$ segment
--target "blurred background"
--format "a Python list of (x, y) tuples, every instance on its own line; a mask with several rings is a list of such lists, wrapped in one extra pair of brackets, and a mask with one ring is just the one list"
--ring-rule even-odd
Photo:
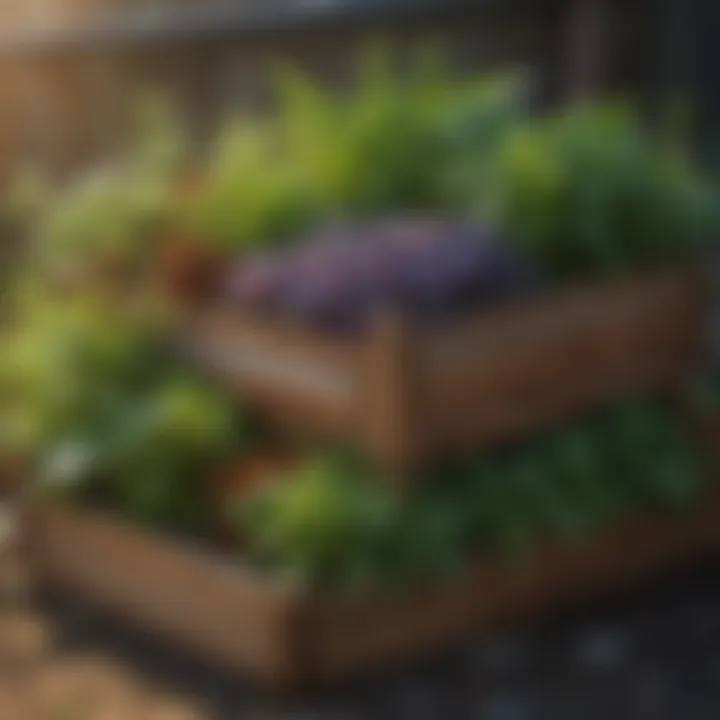
[(181, 107), (199, 141), (206, 135), (216, 119), (228, 108), (267, 106), (274, 64), (282, 58), (340, 85), (348, 83), (359, 50), (370, 36), (391, 39), (398, 52), (427, 41), (442, 42), (459, 71), (524, 66), (535, 76), (539, 102), (558, 102), (569, 96), (612, 88), (635, 93), (650, 109), (664, 97), (692, 95), (697, 111), (698, 134), (708, 146), (718, 114), (717, 48), (713, 36), (718, 11), (712, 3), (686, 0), (263, 0), (3, 0), (0, 18), (0, 92), (3, 111), (0, 128), (0, 171), (5, 178), (22, 162), (39, 161), (65, 173), (121, 145), (136, 96), (149, 88), (159, 89)]

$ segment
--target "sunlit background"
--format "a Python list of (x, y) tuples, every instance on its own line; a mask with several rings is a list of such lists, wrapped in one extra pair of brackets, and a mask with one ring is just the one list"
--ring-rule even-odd
[(668, 95), (692, 95), (705, 124), (712, 124), (716, 105), (713, 73), (712, 10), (702, 3), (648, 2), (497, 0), (296, 0), (245, 0), (114, 2), (98, 0), (10, 1), (3, 2), (0, 54), (3, 174), (26, 160), (41, 160), (60, 170), (72, 168), (117, 147), (126, 132), (134, 96), (146, 88), (160, 89), (178, 103), (200, 137), (227, 108), (268, 103), (273, 69), (278, 58), (289, 59), (338, 83), (348, 84), (359, 48), (369, 36), (391, 37), (398, 50), (428, 40), (444, 42), (456, 68), (466, 70), (513, 66), (527, 67), (537, 79), (539, 97), (556, 100), (592, 87), (630, 89), (650, 106)]

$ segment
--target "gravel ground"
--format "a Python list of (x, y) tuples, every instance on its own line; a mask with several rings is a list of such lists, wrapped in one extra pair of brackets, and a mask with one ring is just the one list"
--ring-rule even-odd
[(22, 561), (3, 542), (12, 524), (0, 519), (0, 720), (383, 720), (409, 720), (470, 718), (480, 720), (710, 720), (720, 718), (720, 565), (710, 561), (607, 605), (591, 607), (532, 628), (474, 641), (427, 664), (399, 670), (303, 701), (285, 702), (264, 695), (236, 679), (177, 655), (172, 650), (67, 601), (31, 601), (26, 594)]

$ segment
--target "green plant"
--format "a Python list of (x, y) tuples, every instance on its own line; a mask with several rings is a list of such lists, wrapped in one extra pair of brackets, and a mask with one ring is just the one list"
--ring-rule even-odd
[(658, 505), (681, 509), (697, 498), (703, 486), (704, 457), (670, 410), (650, 401), (626, 402), (586, 422), (559, 428), (527, 444), (497, 453), (487, 453), (444, 470), (410, 497), (400, 495), (393, 488), (374, 479), (361, 466), (338, 463), (331, 458), (320, 458), (276, 485), (264, 489), (229, 510), (245, 549), (252, 559), (275, 570), (287, 571), (307, 582), (341, 589), (364, 584), (404, 585), (436, 574), (457, 573), (479, 553), (501, 554), (509, 560), (522, 559), (533, 549), (554, 536), (572, 541), (600, 530), (632, 510)]
[[(653, 500), (671, 506), (682, 506), (692, 501), (701, 485), (705, 460), (703, 453), (696, 450), (687, 430), (682, 424), (681, 419), (672, 414), (654, 412), (651, 405), (635, 401), (627, 401), (615, 409), (608, 422), (612, 432), (607, 440), (610, 455), (614, 462), (614, 471), (626, 479), (626, 487), (641, 500)], [(648, 467), (653, 469), (652, 475), (648, 471)]]
[(299, 232), (313, 222), (319, 220), (324, 210), (313, 188), (306, 183), (299, 170), (284, 156), (273, 123), (247, 120), (233, 122), (224, 128), (217, 139), (213, 153), (207, 167), (207, 174), (196, 196), (187, 200), (188, 209), (182, 210), (180, 224), (188, 228), (192, 236), (208, 241), (225, 251), (245, 249), (264, 243), (278, 241)]
[(29, 457), (34, 476), (44, 492), (101, 501), (118, 511), (150, 525), (176, 531), (197, 532), (208, 528), (211, 513), (204, 480), (215, 464), (234, 451), (242, 440), (241, 424), (228, 398), (208, 387), (175, 361), (163, 342), (163, 327), (154, 321), (147, 304), (139, 316), (115, 304), (76, 296), (58, 303), (57, 298), (34, 298), (1, 341), (0, 392), (4, 412), (3, 451)]
[(154, 238), (169, 216), (176, 177), (184, 162), (185, 150), (184, 134), (169, 108), (155, 99), (140, 105), (134, 136), (121, 157), (103, 169), (84, 175), (64, 189), (51, 195), (45, 202), (37, 223), (33, 250), (36, 267), (46, 273), (75, 276), (96, 270), (99, 264), (106, 263), (133, 270), (144, 267), (155, 255)]
[[(188, 211), (186, 221), (196, 234), (218, 241), (223, 247), (239, 248), (291, 238), (326, 217), (363, 217), (388, 212), (419, 211), (424, 212), (445, 211), (463, 212), (471, 193), (467, 190), (469, 167), (487, 159), (510, 120), (519, 114), (519, 80), (507, 77), (490, 80), (451, 80), (440, 63), (430, 55), (415, 64), (412, 71), (403, 76), (394, 71), (388, 53), (374, 47), (364, 56), (356, 88), (350, 96), (334, 93), (289, 67), (280, 72), (279, 106), (273, 119), (234, 121), (220, 135), (209, 166), (206, 185)], [(477, 190), (479, 171), (472, 172), (473, 188)]]
[(497, 205), (504, 222), (552, 273), (561, 276), (584, 274), (615, 274), (639, 267), (671, 261), (688, 255), (718, 227), (714, 191), (704, 182), (679, 144), (645, 132), (631, 107), (619, 105), (582, 106), (566, 113), (519, 124), (505, 136), (497, 169)]
[(320, 458), (310, 462), (285, 482), (265, 489), (237, 507), (230, 507), (231, 516), (243, 529), (243, 535), (252, 538), (253, 549), (260, 561), (273, 565), (280, 564), (282, 568), (304, 579), (310, 578), (314, 582), (339, 581), (341, 574), (346, 579), (364, 577), (370, 559), (366, 554), (379, 540), (390, 518), (394, 500), (377, 486), (360, 481), (329, 458)]
[(720, 379), (713, 374), (709, 374), (701, 377), (695, 380), (689, 388), (687, 394), (689, 402), (694, 409), (707, 412), (716, 411), (720, 409)]
[(489, 153), (503, 130), (503, 125), (518, 114), (518, 81), (514, 78), (453, 80), (437, 55), (428, 53), (417, 61), (410, 72), (402, 75), (394, 70), (388, 53), (380, 48), (371, 48), (363, 58), (358, 84), (350, 99), (334, 96), (296, 72), (286, 70), (282, 77), (280, 127), (293, 162), (300, 167), (308, 183), (317, 189), (327, 206), (342, 213), (361, 216), (400, 210), (437, 211), (458, 203), (453, 196), (460, 174), (456, 164), (465, 161), (471, 152), (476, 158)]

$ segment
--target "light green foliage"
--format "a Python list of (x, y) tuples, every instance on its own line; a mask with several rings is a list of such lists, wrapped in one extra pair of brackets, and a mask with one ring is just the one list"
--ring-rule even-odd
[(85, 178), (67, 194), (58, 199), (56, 205), (50, 209), (41, 232), (40, 249), (42, 263), (57, 268), (57, 264), (74, 269), (77, 262), (108, 256), (124, 261), (133, 259), (144, 250), (157, 215), (161, 211), (164, 198), (156, 186), (143, 182), (135, 184), (118, 172), (106, 172)]
[(483, 455), (442, 472), (417, 493), (405, 498), (386, 485), (367, 476), (361, 467), (320, 460), (245, 501), (231, 513), (252, 557), (273, 568), (288, 570), (308, 582), (344, 588), (362, 583), (405, 584), (442, 573), (456, 572), (479, 552), (501, 553), (509, 560), (524, 558), (528, 552), (554, 536), (571, 541), (596, 532), (632, 510), (659, 505), (680, 509), (696, 499), (703, 486), (704, 459), (671, 410), (645, 400), (624, 403), (587, 422), (558, 428), (525, 445), (500, 453)]
[[(349, 96), (330, 91), (293, 69), (284, 68), (280, 74), (279, 106), (272, 119), (235, 121), (221, 133), (210, 163), (207, 187), (189, 213), (188, 221), (198, 233), (214, 238), (226, 247), (243, 247), (292, 237), (320, 219), (336, 216), (362, 217), (386, 212), (459, 210), (469, 193), (463, 193), (470, 160), (486, 159), (510, 120), (519, 113), (517, 78), (489, 80), (451, 80), (434, 55), (426, 55), (404, 76), (393, 70), (388, 54), (374, 47), (364, 58), (356, 88)], [(479, 172), (472, 173), (473, 188), (477, 187)]]
[(312, 224), (329, 217), (359, 218), (406, 211), (495, 220), (554, 276), (612, 274), (676, 260), (692, 252), (717, 229), (719, 220), (714, 191), (694, 168), (677, 133), (649, 133), (630, 106), (609, 103), (581, 106), (550, 117), (528, 117), (523, 113), (522, 78), (508, 76), (479, 80), (453, 80), (436, 55), (428, 54), (404, 74), (394, 71), (387, 53), (373, 48), (365, 57), (355, 89), (348, 95), (333, 92), (291, 68), (281, 72), (279, 107), (271, 119), (235, 122), (220, 137), (211, 163), (207, 187), (189, 213), (189, 221), (198, 232), (231, 247), (246, 247), (295, 237)]
[(99, 261), (109, 259), (127, 266), (138, 266), (151, 257), (155, 235), (170, 213), (173, 185), (186, 153), (184, 134), (169, 108), (153, 100), (141, 105), (135, 134), (123, 157), (104, 168), (83, 176), (51, 197), (40, 216), (36, 233), (35, 259), (44, 270), (52, 272), (83, 272)]
[(503, 130), (499, 119), (509, 120), (518, 113), (518, 83), (509, 79), (460, 81), (451, 79), (437, 56), (429, 54), (419, 59), (412, 72), (402, 76), (393, 70), (389, 56), (381, 49), (373, 48), (364, 58), (357, 87), (350, 99), (332, 95), (296, 72), (285, 70), (281, 85), (282, 102), (279, 122), (292, 159), (302, 169), (308, 183), (316, 188), (326, 205), (342, 213), (365, 215), (401, 210), (433, 211), (446, 209), (457, 201), (451, 195), (450, 181), (457, 176), (456, 162), (466, 159), (469, 152), (488, 153)]
[(630, 107), (609, 104), (579, 107), (566, 113), (520, 124), (504, 138), (498, 169), (498, 203), (503, 221), (536, 257), (556, 275), (611, 274), (670, 261), (689, 254), (716, 229), (718, 218), (711, 189), (705, 185), (676, 141), (648, 134)]
[(426, 52), (401, 73), (383, 48), (372, 48), (365, 54), (352, 92), (333, 91), (291, 67), (279, 71), (278, 104), (270, 116), (233, 119), (224, 124), (195, 176), (199, 182), (178, 197), (178, 175), (186, 155), (184, 135), (175, 118), (157, 103), (144, 105), (138, 136), (122, 161), (73, 185), (50, 202), (42, 214), (39, 253), (46, 266), (86, 264), (99, 256), (139, 265), (153, 253), (152, 240), (163, 223), (189, 238), (229, 253), (292, 240), (319, 223), (336, 217), (353, 219), (408, 212), (494, 221), (514, 241), (521, 243), (553, 277), (614, 274), (681, 259), (714, 233), (720, 220), (714, 192), (691, 164), (676, 131), (649, 133), (630, 106), (607, 103), (580, 106), (549, 117), (529, 117), (522, 92), (528, 86), (519, 75), (458, 79), (447, 70), (438, 53)]
[(23, 310), (16, 325), (6, 330), (0, 342), (0, 394), (3, 402), (2, 451), (30, 456), (36, 477), (44, 491), (98, 499), (135, 519), (171, 530), (197, 531), (208, 522), (207, 494), (204, 490), (205, 476), (215, 462), (228, 455), (241, 439), (235, 410), (226, 396), (215, 393), (181, 368), (163, 345), (161, 330), (145, 307), (140, 317), (120, 308), (79, 297), (65, 300), (33, 298)]
[(50, 200), (51, 190), (51, 184), (45, 173), (41, 169), (31, 166), (25, 166), (16, 176), (7, 191), (2, 210), (3, 221), (9, 222), (16, 230), (18, 226), (24, 227), (36, 219), (38, 213), (42, 213)]
[(113, 374), (125, 365), (127, 354), (133, 353), (140, 329), (124, 327), (105, 314), (100, 306), (77, 300), (58, 302), (56, 298), (31, 295), (18, 307), (16, 321), (3, 331), (0, 367), (0, 382), (7, 421), (25, 429), (16, 436), (19, 442), (23, 435), (30, 446), (41, 441), (59, 426), (73, 422), (95, 391), (95, 380)]
[[(376, 486), (358, 480), (353, 473), (341, 470), (338, 462), (325, 458), (319, 458), (288, 478), (287, 482), (267, 488), (238, 507), (230, 508), (231, 514), (238, 523), (250, 531), (254, 548), (260, 554), (272, 560), (278, 559), (287, 570), (301, 576), (309, 574), (315, 578), (326, 578), (347, 568), (346, 578), (360, 575), (363, 567), (363, 548), (372, 547), (386, 529), (390, 516), (392, 499)], [(346, 563), (348, 553), (354, 554), (351, 563)]]
[(292, 235), (320, 217), (321, 207), (313, 188), (307, 185), (299, 170), (283, 155), (272, 123), (248, 120), (234, 122), (225, 128), (218, 139), (207, 169), (207, 184), (195, 200), (190, 199), (184, 222), (192, 229), (193, 233), (228, 250), (246, 248), (271, 241), (276, 241)]

